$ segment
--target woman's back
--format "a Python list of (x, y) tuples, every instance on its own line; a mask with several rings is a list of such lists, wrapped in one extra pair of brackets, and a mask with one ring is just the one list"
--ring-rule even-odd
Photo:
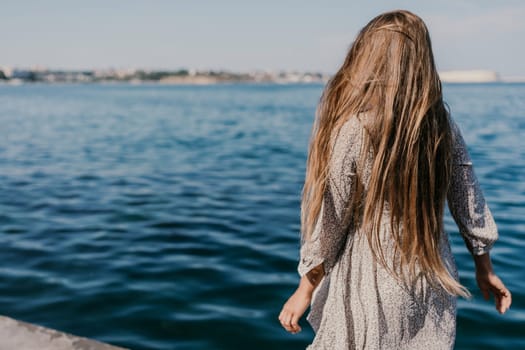
[[(298, 269), (301, 276), (322, 261), (329, 277), (322, 281), (314, 297), (308, 319), (317, 334), (311, 349), (348, 349), (353, 348), (388, 349), (399, 348), (400, 344), (407, 348), (445, 349), (452, 347), (454, 340), (456, 299), (442, 290), (432, 289), (423, 277), (409, 285), (400, 282), (377, 262), (369, 246), (366, 236), (357, 223), (346, 217), (356, 188), (356, 181), (360, 181), (366, 194), (373, 158), (369, 158), (365, 164), (359, 166), (358, 162), (365, 132), (363, 125), (366, 121), (362, 118), (351, 117), (344, 123), (336, 137), (330, 162), (329, 188), (325, 195), (320, 216), (311, 242), (304, 242), (301, 251), (301, 260)], [(392, 261), (395, 246), (389, 231), (390, 216), (385, 206), (381, 235), (386, 261)], [(455, 274), (455, 266), (448, 241), (444, 241), (442, 256)], [(331, 324), (331, 327), (323, 327), (322, 323)], [(432, 338), (432, 344), (426, 343)]]

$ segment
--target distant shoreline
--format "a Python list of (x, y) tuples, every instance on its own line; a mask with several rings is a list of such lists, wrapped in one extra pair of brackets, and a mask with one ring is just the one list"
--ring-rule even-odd
[(50, 86), (73, 85), (82, 85), (86, 86), (93, 85), (104, 85), (111, 86), (111, 85), (134, 86), (200, 86), (204, 87), (209, 86), (234, 85), (280, 85), (284, 86), (289, 85), (323, 85), (326, 83), (321, 81), (309, 82), (288, 82), (266, 81), (224, 81), (205, 83), (181, 82), (169, 82), (147, 81), (138, 82), (118, 81), (108, 81), (86, 82), (40, 82), (14, 81), (16, 82), (10, 81), (11, 82), (0, 81), (0, 86), (14, 86), (31, 85)]
[[(4, 81), (0, 80), (0, 86), (46, 85), (51, 86), (76, 85), (82, 85), (86, 86), (91, 85), (105, 85), (110, 86), (112, 85), (133, 86), (200, 86), (204, 87), (209, 86), (234, 85), (306, 85), (325, 85), (326, 83), (321, 81), (305, 82), (289, 82), (267, 81), (221, 81), (205, 83), (181, 82), (169, 82), (147, 81), (136, 82), (122, 81), (107, 81), (85, 82), (76, 81), (72, 82), (41, 82), (19, 81)], [(452, 85), (456, 86), (467, 85), (521, 85), (525, 84), (525, 81), (510, 81), (500, 80), (502, 81), (486, 82), (452, 82), (442, 81), (442, 85)]]
[(326, 83), (330, 76), (324, 73), (316, 72), (276, 71), (255, 71), (247, 73), (242, 73), (226, 71), (216, 71), (212, 70), (202, 71), (184, 69), (172, 71), (120, 70), (94, 70), (74, 71), (39, 69), (0, 69), (0, 81), (17, 84), (22, 83), (90, 83), (120, 82), (134, 84), (140, 84), (144, 83), (206, 85), (225, 83), (241, 83), (245, 82), (254, 83)]
[[(264, 83), (287, 84), (301, 83), (306, 84), (326, 84), (332, 76), (328, 74), (319, 72), (281, 71), (254, 71), (246, 73), (217, 70), (193, 70), (183, 69), (170, 71), (166, 70), (115, 69), (99, 70), (54, 70), (38, 68), (28, 69), (0, 67), (0, 84), (18, 85), (28, 83), (60, 84), (67, 83), (103, 84), (122, 83), (133, 85), (153, 84), (166, 85), (208, 85), (250, 83)], [(497, 72), (486, 70), (467, 70), (463, 71), (444, 71), (439, 73), (442, 82), (446, 84), (472, 84), (525, 83), (525, 77), (517, 77), (501, 78)]]

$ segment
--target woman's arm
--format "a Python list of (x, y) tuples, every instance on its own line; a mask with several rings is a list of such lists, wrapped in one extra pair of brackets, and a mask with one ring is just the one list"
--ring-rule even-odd
[(454, 140), (453, 169), (450, 186), (448, 193), (448, 203), (450, 211), (474, 260), (476, 268), (476, 279), (485, 299), (489, 300), (491, 292), (494, 296), (497, 310), (503, 314), (511, 305), (511, 294), (493, 270), (489, 252), (498, 237), (498, 231), (491, 212), (486, 203), (480, 186), (474, 171), (472, 161), (459, 128), (456, 123), (452, 121), (452, 128)]
[[(329, 162), (329, 171), (320, 209), (316, 223), (310, 238), (301, 240), (300, 259), (298, 266), (298, 273), (302, 277), (316, 267), (322, 264), (324, 275), (330, 272), (337, 260), (345, 245), (351, 223), (351, 207), (358, 179), (356, 162), (359, 156), (362, 142), (363, 130), (357, 118), (352, 118), (341, 127), (335, 138)], [(311, 276), (316, 274), (314, 270)]]
[(356, 160), (359, 154), (362, 134), (362, 128), (357, 120), (351, 120), (341, 128), (334, 143), (329, 166), (329, 174), (325, 191), (323, 195), (320, 211), (311, 239), (303, 239), (301, 243), (300, 256), (298, 267), (298, 272), (301, 277), (299, 285), (293, 294), (285, 303), (279, 316), (279, 320), (284, 328), (291, 333), (298, 333), (301, 329), (298, 324), (299, 320), (310, 305), (315, 288), (319, 285), (325, 275), (329, 273), (335, 265), (349, 238), (351, 219), (349, 207), (354, 195), (354, 191), (357, 179), (356, 168)]
[(494, 295), (497, 310), (502, 314), (508, 310), (512, 301), (511, 293), (510, 292), (496, 274), (494, 273), (490, 257), (490, 253), (485, 253), (485, 254), (474, 256), (474, 260), (476, 268), (476, 277), (477, 283), (484, 296), (485, 300), (489, 300), (490, 294)]
[(298, 323), (299, 320), (309, 306), (311, 301), (313, 292), (320, 282), (324, 274), (324, 270), (322, 264), (320, 264), (301, 277), (298, 288), (286, 302), (284, 305), (278, 318), (282, 326), (289, 332), (294, 334), (300, 332), (301, 328)]
[(451, 124), (454, 143), (453, 151), (452, 170), (449, 189), (447, 194), (448, 206), (468, 249), (473, 256), (481, 255), (488, 252), (498, 238), (498, 230), (490, 210), (486, 202), (482, 191), (473, 167), (473, 163), (458, 125), (451, 118)]

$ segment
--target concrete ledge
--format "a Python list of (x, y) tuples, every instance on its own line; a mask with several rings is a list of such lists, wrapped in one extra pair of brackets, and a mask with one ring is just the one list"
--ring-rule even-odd
[(117, 347), (90, 339), (76, 336), (40, 326), (20, 321), (4, 316), (0, 316), (0, 350), (13, 350), (17, 349), (24, 350), (110, 350), (123, 350), (124, 348)]

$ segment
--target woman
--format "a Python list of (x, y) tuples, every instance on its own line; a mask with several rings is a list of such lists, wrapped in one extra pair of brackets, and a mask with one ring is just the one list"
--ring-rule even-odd
[(475, 262), (477, 282), (486, 299), (493, 293), (499, 313), (504, 313), (511, 305), (511, 294), (492, 270), (489, 252), (498, 235), (492, 215), (486, 204), (472, 168), (472, 163), (460, 131), (447, 112), (442, 99), (441, 85), (435, 66), (428, 31), (422, 19), (407, 11), (395, 11), (378, 15), (360, 31), (342, 66), (327, 85), (319, 105), (310, 143), (301, 209), (301, 249), (298, 269), (301, 279), (297, 289), (284, 305), (279, 317), (282, 326), (292, 334), (301, 331), (298, 321), (310, 305), (310, 312), (307, 318), (317, 335), (308, 349), (446, 349), (454, 346), (456, 321), (456, 296), (469, 297), (469, 292), (458, 281), (457, 271), (443, 223), (445, 199)]

